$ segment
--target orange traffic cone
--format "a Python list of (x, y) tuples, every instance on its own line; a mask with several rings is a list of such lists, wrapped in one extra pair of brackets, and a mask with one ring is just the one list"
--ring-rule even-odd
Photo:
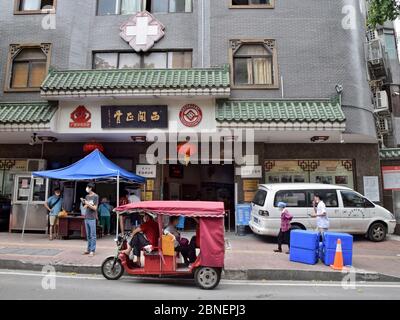
[(342, 248), (341, 241), (339, 238), (337, 241), (336, 251), (335, 253), (334, 264), (330, 266), (335, 270), (339, 270), (339, 271), (343, 270), (344, 265), (343, 258)]

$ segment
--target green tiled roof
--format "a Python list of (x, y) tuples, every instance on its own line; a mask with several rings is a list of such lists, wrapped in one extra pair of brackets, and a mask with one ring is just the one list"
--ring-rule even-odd
[(0, 124), (38, 124), (49, 123), (57, 110), (57, 106), (50, 104), (46, 102), (33, 102), (31, 103), (0, 103)]
[(154, 90), (169, 90), (176, 91), (183, 90), (226, 91), (230, 91), (230, 84), (229, 67), (220, 67), (200, 69), (130, 69), (108, 70), (83, 70), (53, 71), (49, 73), (41, 87), (42, 95), (61, 95), (90, 92), (99, 92), (104, 94), (108, 91), (132, 93), (143, 93)]
[(346, 119), (341, 107), (339, 103), (333, 102), (329, 100), (314, 101), (310, 100), (306, 101), (302, 100), (267, 100), (263, 101), (243, 100), (224, 100), (218, 102), (216, 116), (218, 122), (250, 122), (254, 123), (258, 122), (281, 123), (299, 122), (304, 123), (320, 122), (325, 123), (343, 123)]
[(400, 148), (392, 148), (388, 149), (382, 149), (379, 151), (380, 155), (380, 158), (383, 160), (400, 159)]

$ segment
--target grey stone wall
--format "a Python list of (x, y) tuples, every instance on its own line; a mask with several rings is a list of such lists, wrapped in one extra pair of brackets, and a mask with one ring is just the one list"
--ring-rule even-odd
[[(166, 26), (166, 36), (154, 48), (165, 49), (184, 48), (193, 49), (193, 65), (197, 67), (229, 63), (229, 40), (237, 38), (241, 39), (268, 38), (275, 39), (277, 44), (279, 70), (283, 80), (283, 98), (327, 98), (335, 95), (335, 84), (342, 84), (344, 88), (343, 99), (344, 109), (347, 116), (347, 131), (376, 137), (375, 133), (370, 95), (364, 58), (364, 19), (357, 0), (305, 0), (301, 1), (285, 0), (276, 0), (276, 7), (272, 9), (229, 9), (230, 0), (194, 0), (193, 13), (181, 13), (159, 14), (155, 16)], [(0, 102), (41, 100), (38, 93), (3, 93), (5, 68), (8, 50), (10, 43), (32, 43), (49, 42), (53, 44), (51, 65), (58, 69), (86, 69), (92, 67), (92, 51), (97, 50), (106, 50), (129, 49), (128, 45), (119, 37), (119, 26), (129, 17), (125, 16), (96, 16), (96, 0), (57, 0), (56, 30), (43, 30), (41, 26), (42, 15), (13, 15), (13, 1), (0, 1)], [(282, 98), (282, 89), (273, 90), (233, 90), (232, 98)], [(343, 6), (354, 6), (355, 29), (344, 29), (341, 21), (346, 17), (342, 12)]]

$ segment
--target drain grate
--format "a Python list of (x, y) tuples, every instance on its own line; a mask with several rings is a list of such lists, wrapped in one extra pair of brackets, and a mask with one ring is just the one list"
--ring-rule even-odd
[(0, 254), (9, 254), (22, 255), (43, 256), (54, 256), (62, 252), (62, 250), (54, 249), (44, 249), (24, 248), (0, 248)]

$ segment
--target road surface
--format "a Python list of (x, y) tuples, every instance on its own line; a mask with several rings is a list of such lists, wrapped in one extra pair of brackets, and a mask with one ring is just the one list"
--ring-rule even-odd
[(198, 289), (190, 279), (137, 279), (127, 276), (117, 281), (109, 281), (98, 275), (82, 275), (57, 273), (55, 277), (51, 276), (46, 277), (40, 272), (5, 270), (0, 270), (0, 299), (36, 299), (40, 300), (53, 299), (88, 299), (125, 300), (129, 299), (140, 300), (168, 299), (167, 300), (199, 299), (212, 300), (271, 299), (316, 300), (321, 299), (336, 300), (340, 299), (375, 300), (383, 299), (388, 300), (400, 300), (400, 283), (357, 283), (354, 288), (344, 289), (341, 283), (278, 281), (280, 282), (254, 281), (222, 281), (217, 289), (208, 291)]

